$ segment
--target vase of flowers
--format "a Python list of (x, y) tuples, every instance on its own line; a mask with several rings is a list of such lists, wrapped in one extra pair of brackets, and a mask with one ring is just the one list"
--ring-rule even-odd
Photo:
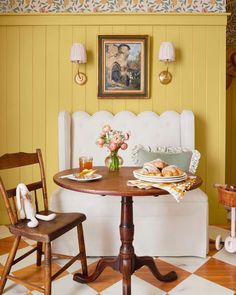
[(128, 146), (129, 145), (125, 142), (129, 139), (130, 133), (128, 132), (124, 132), (116, 130), (113, 130), (109, 124), (103, 126), (102, 131), (99, 138), (97, 139), (96, 144), (100, 147), (107, 147), (110, 152), (110, 154), (106, 157), (105, 161), (105, 165), (109, 168), (110, 171), (117, 171), (123, 163), (123, 159), (118, 154), (119, 149), (126, 150)]

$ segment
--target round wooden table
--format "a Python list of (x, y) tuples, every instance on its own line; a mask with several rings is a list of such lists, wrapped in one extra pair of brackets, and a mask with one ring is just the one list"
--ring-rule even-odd
[[(141, 189), (135, 187), (127, 186), (127, 181), (134, 178), (133, 175), (133, 170), (137, 169), (137, 167), (122, 167), (119, 171), (111, 172), (108, 171), (107, 167), (93, 167), (97, 169), (97, 173), (102, 175), (102, 178), (98, 180), (87, 182), (79, 182), (60, 177), (69, 174), (78, 173), (78, 169), (71, 169), (62, 171), (56, 174), (53, 179), (55, 183), (64, 188), (75, 191), (100, 195), (107, 195), (111, 197), (121, 197), (121, 211), (120, 234), (121, 244), (120, 251), (117, 257), (113, 258), (109, 258), (107, 257), (100, 259), (94, 272), (94, 273), (86, 277), (78, 273), (74, 274), (74, 280), (83, 283), (88, 283), (94, 281), (102, 273), (105, 268), (109, 266), (113, 269), (119, 271), (123, 276), (123, 295), (131, 295), (131, 276), (136, 270), (140, 269), (144, 265), (148, 267), (152, 273), (158, 280), (168, 282), (177, 279), (177, 275), (173, 270), (163, 276), (159, 271), (152, 257), (146, 256), (139, 257), (135, 255), (133, 243), (134, 234), (133, 213), (133, 202), (132, 197), (156, 196), (160, 195), (167, 194), (165, 190), (153, 188), (147, 190)], [(197, 176), (194, 185), (190, 188), (193, 189), (199, 187), (202, 183), (201, 178)]]

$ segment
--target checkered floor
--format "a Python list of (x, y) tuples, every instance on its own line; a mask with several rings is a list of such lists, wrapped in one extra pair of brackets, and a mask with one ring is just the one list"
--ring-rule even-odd
[[(210, 245), (209, 255), (206, 259), (194, 257), (164, 257), (156, 258), (156, 262), (161, 273), (165, 273), (175, 269), (179, 277), (176, 281), (169, 283), (164, 283), (156, 280), (147, 268), (143, 267), (132, 276), (132, 294), (137, 295), (172, 295), (176, 294), (187, 295), (225, 295), (236, 294), (236, 254), (230, 254), (223, 249), (217, 252), (212, 241)], [(122, 286), (121, 275), (108, 267), (96, 281), (87, 285), (80, 284), (72, 280), (73, 273), (80, 269), (80, 263), (76, 262), (56, 280), (53, 283), (52, 294), (72, 295), (76, 294), (87, 295), (118, 295), (122, 294)], [(12, 270), (12, 273), (32, 283), (37, 283), (42, 282), (43, 274), (41, 267), (35, 267), (35, 255), (33, 254), (15, 265)], [(0, 226), (0, 275), (2, 272), (3, 266), (7, 257), (7, 253), (11, 247), (13, 239), (6, 226)], [(5, 289), (5, 294), (9, 295), (24, 294), (31, 295), (42, 294), (34, 290), (29, 290), (8, 280)], [(229, 232), (223, 229), (211, 226), (209, 230), (211, 239), (215, 238), (220, 232), (223, 237), (227, 236)], [(20, 249), (18, 252), (18, 256), (33, 247), (32, 241), (26, 239), (21, 242)], [(58, 259), (53, 259), (53, 272), (56, 272), (60, 265), (64, 264), (66, 260)], [(89, 273), (95, 268), (98, 258), (88, 258)]]

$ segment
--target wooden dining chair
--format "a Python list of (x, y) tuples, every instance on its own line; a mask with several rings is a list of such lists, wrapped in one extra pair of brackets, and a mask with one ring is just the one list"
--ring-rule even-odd
[[(16, 188), (6, 189), (0, 176), (0, 190), (2, 194), (6, 208), (10, 221), (9, 230), (15, 237), (14, 242), (7, 259), (2, 275), (0, 285), (0, 293), (1, 295), (8, 278), (14, 281), (18, 284), (22, 284), (49, 295), (51, 294), (51, 282), (63, 272), (77, 260), (81, 261), (83, 275), (87, 276), (87, 263), (82, 223), (87, 217), (81, 213), (56, 213), (56, 218), (51, 221), (43, 221), (39, 220), (39, 225), (34, 228), (30, 228), (26, 225), (29, 220), (21, 220), (18, 218), (16, 204)], [(48, 204), (46, 182), (43, 161), (41, 152), (38, 148), (35, 153), (23, 153), (5, 154), (0, 157), (0, 170), (13, 168), (36, 164), (38, 164), (40, 172), (40, 180), (26, 185), (28, 190), (35, 193), (34, 194), (36, 213), (47, 215), (51, 213), (48, 209)], [(79, 254), (75, 256), (58, 271), (53, 276), (51, 272), (51, 262), (52, 258), (51, 247), (51, 242), (76, 226), (77, 227), (79, 250)], [(36, 264), (37, 266), (41, 266), (42, 255), (44, 254), (44, 287), (24, 281), (10, 274), (11, 268), (14, 264), (20, 261), (35, 251), (37, 251)], [(38, 245), (15, 260), (15, 256), (22, 236), (37, 242)], [(43, 198), (43, 211), (39, 211), (39, 202), (37, 194), (38, 190), (40, 190)], [(68, 257), (65, 255), (60, 255), (63, 257)]]

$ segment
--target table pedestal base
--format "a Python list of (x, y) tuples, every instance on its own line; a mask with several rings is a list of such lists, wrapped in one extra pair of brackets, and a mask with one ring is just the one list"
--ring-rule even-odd
[(74, 280), (81, 283), (88, 283), (96, 280), (106, 267), (110, 267), (115, 270), (119, 271), (123, 276), (123, 295), (131, 295), (131, 276), (135, 271), (139, 269), (143, 266), (147, 266), (153, 274), (158, 280), (168, 282), (173, 281), (177, 279), (177, 275), (173, 270), (165, 275), (162, 275), (159, 271), (152, 257), (146, 256), (139, 257), (135, 255), (133, 244), (134, 231), (133, 218), (133, 204), (132, 197), (122, 197), (121, 206), (121, 217), (120, 232), (121, 244), (119, 256), (115, 258), (104, 258), (100, 259), (95, 270), (92, 275), (86, 276), (78, 273), (74, 274)]

